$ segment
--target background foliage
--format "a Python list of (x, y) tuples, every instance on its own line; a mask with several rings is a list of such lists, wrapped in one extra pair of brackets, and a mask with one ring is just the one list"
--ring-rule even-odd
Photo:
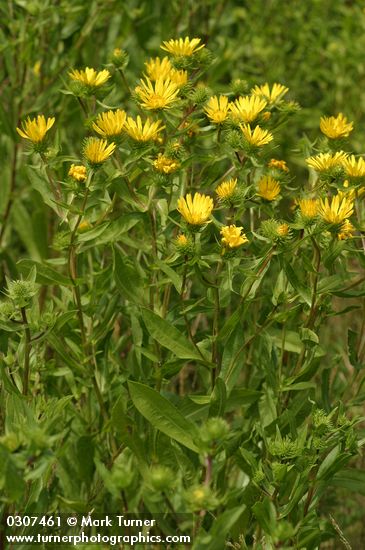
[[(196, 548), (223, 548), (226, 539), (237, 548), (339, 548), (346, 544), (359, 549), (364, 541), (362, 512), (365, 482), (361, 459), (364, 349), (364, 283), (351, 288), (365, 264), (359, 239), (347, 255), (333, 249), (323, 250), (323, 276), (319, 290), (323, 301), (323, 324), (304, 328), (309, 288), (314, 273), (311, 248), (293, 259), (292, 250), (281, 250), (271, 263), (271, 247), (253, 243), (251, 257), (244, 260), (233, 288), (246, 299), (244, 308), (231, 292), (232, 273), (225, 269), (220, 288), (221, 311), (219, 348), (224, 372), (212, 390), (210, 372), (202, 360), (214, 342), (209, 331), (214, 315), (216, 266), (218, 261), (212, 228), (208, 228), (210, 247), (185, 274), (183, 262), (173, 257), (166, 195), (161, 190), (151, 199), (160, 231), (157, 236), (158, 254), (152, 254), (150, 215), (136, 206), (114, 165), (98, 174), (89, 217), (108, 209), (114, 191), (118, 200), (107, 225), (79, 234), (77, 244), (81, 255), (79, 281), (86, 321), (87, 342), (82, 337), (62, 243), (68, 229), (57, 225), (44, 168), (22, 143), (14, 130), (26, 116), (43, 113), (57, 117), (57, 127), (48, 157), (48, 166), (65, 182), (69, 165), (80, 157), (88, 125), (76, 99), (69, 92), (68, 69), (109, 65), (111, 52), (121, 46), (130, 56), (124, 75), (132, 89), (144, 70), (144, 60), (159, 53), (162, 40), (186, 35), (201, 37), (213, 54), (213, 62), (199, 79), (214, 93), (228, 92), (234, 79), (246, 80), (248, 91), (255, 84), (282, 82), (301, 108), (278, 133), (273, 154), (288, 161), (291, 170), (293, 198), (309, 181), (305, 160), (318, 136), (319, 117), (344, 112), (355, 124), (350, 150), (363, 153), (365, 100), (364, 83), (365, 15), (362, 2), (319, 0), (286, 2), (278, 0), (249, 2), (215, 1), (155, 2), (105, 0), (88, 2), (19, 0), (1, 3), (0, 201), (1, 289), (9, 292), (9, 281), (27, 277), (40, 285), (29, 306), (27, 322), (22, 325), (2, 320), (0, 342), (1, 357), (0, 462), (1, 513), (110, 510), (195, 512)], [(201, 192), (213, 192), (213, 182), (224, 174), (227, 159), (210, 133), (188, 144), (181, 184), (195, 172), (194, 187)], [(116, 74), (116, 85), (97, 107), (120, 106), (135, 114), (139, 111)], [(132, 150), (128, 175), (141, 181), (140, 196), (147, 198), (151, 164), (141, 164), (138, 151)], [(29, 341), (28, 326), (34, 339), (30, 356), (30, 399), (22, 396), (22, 371)], [(296, 373), (291, 370), (305, 348), (307, 360)], [(191, 322), (198, 349), (188, 337), (186, 318)], [(290, 213), (289, 200), (284, 198), (280, 214)], [(230, 427), (229, 434), (216, 419), (224, 418)], [(133, 174), (133, 161), (143, 172)], [(242, 360), (233, 370), (237, 352)]]

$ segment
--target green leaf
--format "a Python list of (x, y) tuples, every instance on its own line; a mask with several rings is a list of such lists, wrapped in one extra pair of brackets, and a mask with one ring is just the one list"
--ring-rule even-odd
[(230, 531), (239, 520), (246, 509), (246, 504), (241, 505), (225, 511), (215, 520), (209, 532), (206, 536), (200, 536), (194, 545), (194, 550), (222, 550), (225, 546), (226, 537)]
[(36, 245), (36, 241), (35, 236), (33, 231), (33, 227), (31, 218), (27, 211), (23, 205), (20, 201), (16, 201), (13, 205), (12, 210), (12, 216), (14, 227), (20, 238), (27, 250), (32, 259), (39, 260), (41, 259), (41, 254)]
[(195, 425), (184, 417), (173, 404), (150, 387), (140, 383), (129, 381), (128, 385), (132, 401), (137, 409), (154, 427), (191, 450), (198, 452), (198, 449), (195, 443), (198, 437), (198, 431)]
[(19, 471), (15, 464), (14, 460), (7, 448), (0, 444), (0, 490), (3, 490), (5, 494), (9, 495), (10, 499), (14, 501), (21, 498), (25, 488), (25, 485), (23, 473)]
[(362, 470), (349, 469), (345, 470), (341, 470), (335, 474), (334, 478), (330, 481), (330, 485), (332, 485), (343, 488), (362, 495), (365, 496), (365, 471)]
[(215, 417), (224, 415), (226, 402), (227, 398), (227, 392), (226, 387), (224, 382), (221, 378), (217, 378), (210, 400), (209, 417)]
[(122, 255), (120, 251), (114, 248), (114, 276), (117, 287), (123, 297), (130, 300), (135, 303), (140, 304), (145, 302), (143, 284), (143, 279), (140, 273), (130, 259), (126, 256)]
[(46, 285), (50, 285), (57, 284), (65, 286), (69, 286), (72, 284), (71, 280), (67, 277), (59, 273), (54, 269), (44, 263), (37, 262), (32, 260), (24, 259), (17, 263), (18, 270), (26, 276), (34, 266), (36, 269), (36, 280), (39, 284)]
[(144, 308), (143, 310), (142, 317), (148, 332), (159, 344), (173, 352), (179, 359), (190, 359), (202, 361), (202, 358), (191, 342), (177, 329), (173, 325), (150, 310)]
[(252, 506), (252, 510), (260, 525), (265, 532), (270, 535), (274, 535), (275, 530), (276, 526), (276, 519), (275, 508), (273, 504), (268, 497), (265, 497), (263, 501), (257, 502)]

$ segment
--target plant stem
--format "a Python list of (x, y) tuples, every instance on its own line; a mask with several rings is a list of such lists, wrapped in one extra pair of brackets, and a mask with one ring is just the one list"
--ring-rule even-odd
[(30, 362), (31, 340), (31, 335), (28, 323), (26, 311), (25, 307), (21, 307), (21, 312), (22, 320), (25, 330), (25, 337), (24, 360), (23, 385), (23, 390), (22, 392), (24, 396), (28, 395), (29, 382)]

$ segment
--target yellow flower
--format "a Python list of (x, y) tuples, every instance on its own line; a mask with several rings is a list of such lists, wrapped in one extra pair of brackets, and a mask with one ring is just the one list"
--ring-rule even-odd
[(299, 199), (297, 202), (298, 206), (299, 204), (300, 211), (303, 217), (310, 219), (314, 218), (317, 216), (318, 210), (318, 203), (317, 199)]
[(85, 166), (83, 165), (78, 165), (72, 164), (69, 170), (68, 175), (78, 182), (82, 182), (86, 180), (87, 176), (87, 171)]
[(233, 179), (223, 181), (216, 189), (216, 192), (220, 200), (221, 199), (229, 199), (234, 193), (236, 189), (237, 183), (237, 179)]
[(289, 168), (287, 166), (286, 162), (283, 160), (271, 159), (269, 163), (268, 162), (268, 167), (273, 168), (275, 168), (281, 170), (285, 172), (289, 172)]
[(281, 100), (284, 95), (288, 92), (288, 88), (283, 85), (278, 83), (274, 83), (270, 91), (269, 83), (264, 83), (266, 84), (260, 86), (256, 85), (251, 91), (251, 93), (262, 97), (272, 104), (279, 100)]
[(188, 240), (186, 236), (184, 234), (180, 234), (176, 239), (176, 241), (177, 245), (182, 246), (186, 246), (188, 244)]
[(92, 68), (86, 67), (85, 70), (73, 70), (68, 74), (72, 80), (77, 81), (89, 87), (99, 87), (106, 83), (111, 76), (109, 71), (105, 69), (99, 72)]
[(353, 236), (353, 231), (354, 233), (355, 229), (351, 222), (347, 219), (345, 219), (345, 220), (341, 226), (340, 232), (338, 234), (338, 239), (340, 240), (344, 240)]
[(47, 132), (53, 125), (55, 121), (55, 117), (48, 118), (47, 121), (43, 115), (39, 115), (34, 119), (30, 119), (30, 117), (25, 121), (22, 122), (22, 128), (15, 128), (20, 136), (26, 139), (28, 139), (34, 143), (41, 143), (44, 139)]
[(228, 97), (222, 95), (218, 96), (214, 96), (209, 99), (206, 106), (205, 106), (204, 110), (210, 120), (215, 124), (219, 124), (225, 121), (228, 115)]
[(353, 122), (348, 122), (346, 117), (342, 113), (338, 113), (337, 117), (333, 116), (329, 117), (321, 117), (320, 122), (320, 128), (323, 134), (332, 139), (336, 139), (344, 137), (348, 137), (353, 128)]
[(270, 176), (263, 176), (258, 183), (258, 195), (267, 200), (272, 201), (279, 195), (280, 191), (280, 186), (279, 182)]
[(236, 248), (248, 242), (246, 235), (242, 232), (244, 227), (237, 227), (234, 225), (230, 225), (222, 227), (220, 232), (222, 236), (221, 242), (223, 246), (230, 248)]
[(152, 58), (145, 62), (145, 64), (147, 75), (152, 82), (161, 78), (164, 79), (168, 77), (172, 69), (172, 66), (167, 56), (162, 59), (159, 57), (155, 57), (157, 58)]
[(32, 71), (33, 69), (33, 74), (36, 76), (40, 76), (41, 72), (41, 62), (39, 59), (34, 65)]
[(280, 223), (277, 228), (277, 232), (278, 236), (283, 237), (288, 236), (289, 232), (289, 225), (286, 223)]
[(124, 131), (133, 139), (137, 141), (144, 142), (155, 140), (159, 139), (159, 134), (165, 127), (161, 121), (153, 121), (149, 118), (147, 118), (143, 125), (140, 115), (138, 115), (136, 121), (132, 117), (128, 117), (126, 122), (124, 126)]
[(143, 107), (149, 110), (155, 110), (167, 108), (170, 108), (172, 104), (176, 102), (179, 91), (179, 87), (168, 78), (164, 79), (160, 78), (155, 81), (154, 85), (148, 77), (145, 81), (141, 80), (141, 85), (136, 87), (135, 91), (139, 98)]
[(338, 166), (342, 165), (347, 156), (347, 154), (342, 151), (333, 154), (329, 153), (321, 153), (315, 156), (310, 157), (306, 159), (306, 162), (310, 167), (319, 172), (325, 171)]
[(114, 137), (119, 136), (122, 132), (126, 118), (126, 114), (124, 110), (117, 109), (116, 111), (112, 111), (112, 110), (99, 114), (96, 119), (93, 123), (93, 129), (104, 138), (110, 137)]
[(256, 119), (260, 112), (264, 110), (267, 104), (267, 102), (261, 98), (256, 95), (251, 95), (237, 98), (234, 102), (230, 104), (230, 110), (234, 119), (237, 119), (247, 123), (254, 121)]
[(352, 215), (354, 208), (353, 201), (351, 197), (343, 193), (339, 192), (338, 194), (332, 197), (331, 201), (326, 197), (325, 199), (321, 199), (318, 208), (318, 214), (327, 222), (333, 224), (338, 224), (343, 222)]
[(186, 70), (182, 70), (172, 69), (169, 74), (168, 76), (172, 82), (178, 86), (179, 88), (185, 85), (188, 81), (188, 74)]
[(273, 135), (267, 130), (263, 130), (260, 126), (256, 126), (252, 131), (250, 124), (243, 124), (245, 125), (240, 124), (241, 130), (246, 140), (250, 145), (258, 147), (265, 145), (273, 140)]
[(351, 177), (365, 177), (365, 161), (362, 157), (356, 158), (353, 154), (343, 160), (342, 164), (345, 169), (347, 175)]
[(104, 140), (97, 138), (91, 137), (86, 140), (83, 152), (85, 157), (90, 164), (96, 165), (101, 164), (107, 160), (113, 153), (116, 147), (116, 146), (113, 142), (109, 144), (106, 140)]
[(185, 37), (185, 39), (180, 38), (176, 40), (172, 39), (168, 41), (164, 41), (160, 47), (174, 56), (191, 56), (206, 46), (204, 44), (200, 45), (201, 39), (197, 38), (189, 39), (189, 37)]
[(176, 160), (165, 156), (161, 153), (159, 153), (158, 158), (154, 160), (153, 164), (156, 170), (162, 173), (166, 174), (170, 174), (174, 172), (180, 167), (180, 163)]
[(186, 198), (182, 197), (178, 198), (178, 205), (177, 209), (186, 221), (188, 223), (192, 225), (201, 225), (208, 222), (208, 221), (213, 209), (213, 201), (211, 197), (195, 192), (193, 199), (190, 193), (186, 194)]
[(79, 224), (77, 231), (80, 233), (82, 233), (92, 228), (92, 226), (86, 219)]

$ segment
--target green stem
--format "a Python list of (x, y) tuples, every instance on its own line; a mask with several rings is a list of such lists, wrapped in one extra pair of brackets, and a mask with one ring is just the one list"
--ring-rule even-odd
[(21, 312), (22, 320), (25, 330), (25, 337), (24, 360), (23, 385), (23, 390), (22, 392), (24, 396), (28, 395), (29, 382), (30, 364), (31, 340), (31, 335), (28, 323), (26, 311), (25, 307), (21, 307)]

